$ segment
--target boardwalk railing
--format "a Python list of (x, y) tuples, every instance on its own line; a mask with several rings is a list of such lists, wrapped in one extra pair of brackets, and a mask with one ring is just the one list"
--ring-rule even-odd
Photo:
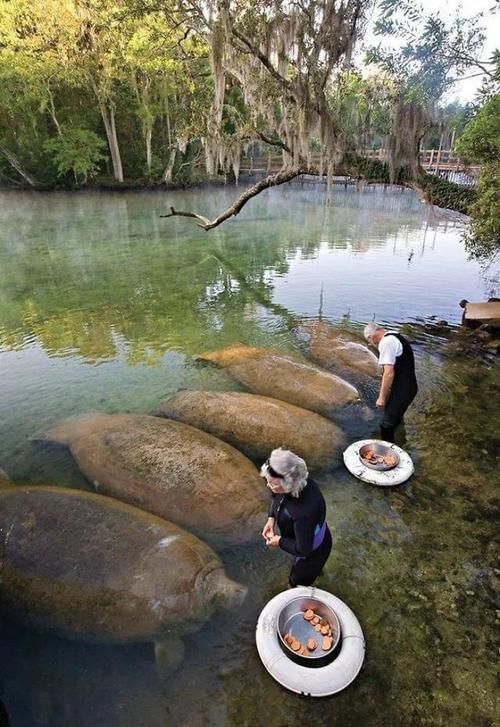
[[(468, 166), (458, 157), (448, 150), (436, 150), (432, 149), (420, 151), (420, 163), (425, 171), (448, 179), (456, 183), (471, 186), (475, 185), (479, 171), (479, 166)], [(279, 171), (283, 165), (283, 155), (270, 153), (256, 157), (242, 157), (240, 165), (240, 172), (244, 174), (263, 173), (273, 173)], [(387, 161), (387, 151), (383, 149), (367, 149), (358, 151), (360, 156), (385, 162)], [(321, 156), (319, 152), (314, 152), (309, 155), (308, 161), (311, 165), (319, 167)]]

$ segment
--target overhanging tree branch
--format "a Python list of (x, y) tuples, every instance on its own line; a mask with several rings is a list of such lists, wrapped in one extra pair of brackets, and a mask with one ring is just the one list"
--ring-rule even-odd
[(261, 132), (260, 131), (256, 131), (257, 136), (265, 143), (272, 146), (276, 146), (291, 154), (292, 153), (290, 148), (287, 144), (280, 140), (275, 140), (271, 139)]
[[(193, 218), (199, 220), (198, 225), (206, 231), (208, 231), (218, 226), (229, 218), (237, 215), (249, 200), (264, 190), (273, 186), (278, 186), (288, 182), (300, 175), (310, 172), (307, 167), (296, 167), (285, 171), (280, 171), (261, 180), (240, 195), (233, 204), (212, 221), (201, 215), (192, 212), (178, 211), (170, 207), (171, 212), (166, 215), (160, 215), (160, 217), (167, 218), (175, 216), (181, 216)], [(309, 173), (317, 173), (315, 170)]]

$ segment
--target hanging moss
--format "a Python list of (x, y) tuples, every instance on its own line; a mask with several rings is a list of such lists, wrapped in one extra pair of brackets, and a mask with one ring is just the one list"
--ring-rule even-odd
[(388, 141), (389, 161), (388, 165), (391, 183), (395, 183), (400, 177), (401, 171), (405, 169), (409, 170), (413, 179), (418, 179), (421, 174), (419, 155), (420, 143), (430, 124), (430, 117), (424, 105), (419, 101), (409, 101), (402, 97), (394, 107), (391, 132)]

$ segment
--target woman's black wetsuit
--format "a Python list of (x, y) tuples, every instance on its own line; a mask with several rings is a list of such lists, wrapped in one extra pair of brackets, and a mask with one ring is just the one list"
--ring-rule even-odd
[(291, 570), (289, 580), (291, 586), (311, 586), (320, 573), (330, 553), (332, 545), (332, 538), (326, 522), (326, 507), (324, 499), (316, 483), (309, 479), (307, 484), (298, 498), (285, 494), (273, 494), (268, 517), (274, 517), (281, 534), (279, 547), (294, 556), (294, 563)]

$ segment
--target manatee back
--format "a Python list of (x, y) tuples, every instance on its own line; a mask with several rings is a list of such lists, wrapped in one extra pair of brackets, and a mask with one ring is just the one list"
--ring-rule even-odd
[(335, 409), (359, 399), (359, 394), (356, 388), (341, 378), (317, 366), (288, 355), (269, 354), (255, 359), (249, 359), (237, 365), (229, 366), (229, 371), (234, 378), (254, 393), (266, 396), (271, 396), (329, 417)]
[(201, 618), (205, 605), (209, 616), (211, 604), (203, 604), (194, 586), (198, 579), (222, 566), (214, 552), (201, 541), (172, 524), (106, 497), (60, 488), (20, 488), (0, 493), (0, 526), (5, 537), (1, 555), (2, 579), (0, 591), (0, 605), (27, 624), (43, 629), (51, 629), (70, 637), (101, 641), (150, 641), (159, 635), (167, 624)]
[(331, 421), (311, 411), (274, 398), (249, 393), (221, 391), (182, 391), (160, 404), (158, 413), (204, 430), (220, 438), (249, 455), (264, 461), (272, 449), (283, 446), (295, 452), (305, 459), (309, 468), (329, 467), (335, 462), (346, 445), (346, 440), (341, 430)]
[(72, 453), (82, 471), (100, 493), (112, 496), (185, 527), (237, 540), (257, 537), (259, 530), (257, 515), (261, 518), (267, 507), (267, 497), (256, 467), (237, 450), (209, 434), (179, 422), (143, 415), (111, 415), (96, 421), (96, 425), (90, 430), (86, 419), (82, 434), (76, 434), (69, 444)]

